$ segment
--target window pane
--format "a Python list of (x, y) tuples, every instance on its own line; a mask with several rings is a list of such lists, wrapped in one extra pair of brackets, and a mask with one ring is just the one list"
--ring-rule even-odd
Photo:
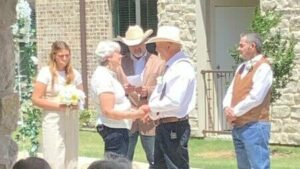
[[(115, 36), (119, 35), (121, 36), (125, 36), (125, 33), (128, 28), (129, 25), (135, 25), (136, 23), (136, 7), (135, 0), (115, 0), (114, 3), (114, 14), (113, 18), (114, 28), (114, 32)], [(157, 16), (157, 0), (140, 0), (140, 8), (141, 17), (140, 15), (141, 21), (141, 26), (143, 29), (145, 31), (149, 29), (153, 29), (154, 32), (153, 32), (152, 36), (156, 35), (157, 29), (157, 25), (158, 21)], [(147, 47), (148, 51), (152, 53), (155, 53), (155, 44), (148, 44)]]
[(115, 1), (114, 10), (115, 10), (114, 14), (114, 18), (115, 36), (118, 35), (124, 36), (127, 29), (129, 25), (133, 25), (136, 23), (135, 4), (135, 0), (117, 0)]
[(157, 30), (157, 25), (158, 21), (157, 16), (157, 0), (141, 0), (141, 24), (144, 30), (151, 29), (149, 28), (153, 29), (154, 33), (152, 34), (155, 35)]

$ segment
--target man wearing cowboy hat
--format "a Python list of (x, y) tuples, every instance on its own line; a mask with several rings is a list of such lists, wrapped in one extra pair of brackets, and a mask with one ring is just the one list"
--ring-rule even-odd
[(161, 56), (166, 62), (166, 69), (162, 77), (158, 79), (157, 85), (154, 90), (149, 100), (149, 104), (140, 107), (143, 111), (148, 112), (149, 117), (157, 122), (155, 141), (154, 163), (155, 169), (189, 169), (188, 143), (190, 135), (190, 127), (188, 119), (188, 115), (195, 107), (196, 75), (192, 63), (181, 49), (182, 45), (180, 38), (180, 29), (174, 26), (160, 26), (158, 30), (157, 36), (149, 39), (146, 43), (156, 43), (156, 49)]
[[(156, 80), (158, 76), (162, 74), (164, 67), (164, 61), (157, 56), (148, 52), (146, 48), (145, 41), (153, 32), (151, 29), (144, 32), (140, 26), (137, 25), (133, 26), (129, 26), (129, 27), (124, 37), (119, 37), (123, 43), (127, 45), (129, 49), (129, 53), (124, 57), (122, 59), (122, 67), (124, 71), (127, 76), (137, 77), (140, 79), (142, 86), (132, 86), (135, 84), (124, 84), (124, 87), (127, 92), (133, 108), (137, 108), (142, 105), (148, 103), (148, 99), (150, 96), (156, 84)], [(147, 159), (149, 163), (150, 168), (153, 168), (154, 158), (155, 127), (154, 121), (143, 122), (142, 120), (137, 120), (133, 122), (129, 138), (128, 157), (131, 161), (133, 158), (135, 147), (138, 139), (138, 135), (140, 135), (142, 145), (146, 154)]]

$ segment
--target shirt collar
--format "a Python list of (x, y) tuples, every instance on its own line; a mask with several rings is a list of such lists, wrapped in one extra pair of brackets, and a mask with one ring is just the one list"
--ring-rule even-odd
[(248, 63), (253, 64), (254, 64), (260, 60), (262, 60), (260, 59), (264, 56), (261, 54), (259, 54), (257, 55), (251, 59), (245, 62), (246, 64), (250, 64)]
[(146, 50), (145, 53), (142, 55), (144, 56), (142, 56), (138, 59), (134, 56), (131, 54), (130, 55), (131, 59), (135, 61), (138, 61), (142, 59), (145, 59), (148, 53)]
[(244, 65), (244, 68), (240, 70), (244, 70), (245, 67), (245, 70), (250, 71), (252, 70), (254, 65), (260, 60), (262, 60), (260, 59), (264, 56), (261, 54), (259, 54), (257, 55), (251, 59), (247, 61), (245, 61), (243, 65)]
[(186, 58), (186, 57), (183, 52), (184, 51), (180, 51), (178, 52), (167, 61), (166, 64), (169, 68), (173, 63), (182, 58)]

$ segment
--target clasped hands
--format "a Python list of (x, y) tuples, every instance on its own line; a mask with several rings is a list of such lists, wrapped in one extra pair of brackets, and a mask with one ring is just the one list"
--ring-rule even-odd
[(150, 109), (148, 105), (143, 105), (141, 106), (133, 112), (137, 113), (136, 114), (136, 119), (140, 119), (145, 123), (149, 121), (150, 121), (150, 119), (149, 115)]
[[(124, 87), (126, 93), (129, 94), (133, 92), (136, 92), (139, 96), (140, 97), (147, 97), (148, 95), (148, 88), (144, 86), (140, 87), (136, 87), (130, 84), (125, 84)], [(141, 105), (136, 111), (135, 109), (136, 115), (137, 113), (136, 119), (140, 119), (144, 122), (146, 122), (150, 121), (150, 119), (149, 115), (150, 109), (148, 105)]]
[(147, 97), (148, 95), (148, 91), (147, 87), (144, 86), (140, 87), (136, 87), (130, 84), (125, 84), (124, 87), (126, 93), (129, 94), (133, 92), (135, 92), (141, 97)]
[(231, 124), (237, 119), (236, 114), (235, 116), (233, 108), (229, 107), (225, 107), (224, 110), (224, 114), (225, 112), (226, 118), (228, 123)]

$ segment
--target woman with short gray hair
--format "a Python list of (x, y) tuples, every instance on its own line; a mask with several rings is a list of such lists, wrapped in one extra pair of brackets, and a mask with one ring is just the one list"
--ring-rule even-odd
[(100, 65), (104, 66), (108, 63), (107, 58), (107, 57), (112, 56), (114, 52), (119, 52), (120, 54), (121, 49), (119, 44), (115, 42), (111, 41), (106, 40), (108, 41), (103, 41), (99, 43), (95, 51), (95, 55), (99, 58), (99, 61)]
[(105, 153), (109, 152), (113, 152), (121, 155), (126, 156), (127, 153), (129, 140), (128, 141), (129, 130), (131, 127), (131, 120), (134, 119), (141, 118), (145, 116), (145, 112), (138, 110), (130, 110), (131, 106), (130, 102), (126, 96), (122, 84), (118, 81), (117, 75), (120, 71), (122, 72), (121, 64), (121, 60), (120, 47), (118, 43), (111, 41), (107, 40), (99, 43), (96, 49), (95, 53), (99, 60), (99, 65), (94, 72), (92, 76), (91, 81), (92, 96), (96, 109), (98, 113), (97, 124), (97, 130), (103, 139), (105, 143)]

